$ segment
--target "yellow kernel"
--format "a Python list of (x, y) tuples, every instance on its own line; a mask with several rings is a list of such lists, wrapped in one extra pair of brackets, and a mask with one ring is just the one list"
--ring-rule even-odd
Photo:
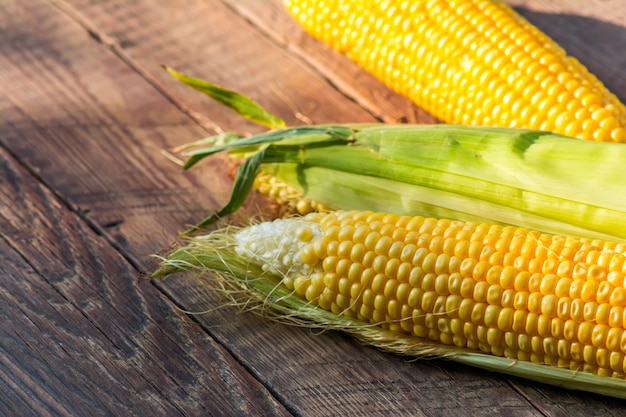
[(479, 281), (481, 282), (477, 282), (474, 286), (473, 299), (478, 302), (483, 302), (487, 301), (487, 295), (489, 287), (489, 284), (485, 281)]
[(448, 283), (449, 275), (445, 274), (440, 274), (442, 275), (438, 275), (435, 279), (435, 291), (440, 295), (449, 295), (450, 293), (448, 286)]
[(513, 323), (515, 310), (512, 308), (502, 308), (499, 312), (496, 324), (498, 329), (505, 332), (511, 330)]
[[(393, 242), (393, 240), (388, 236), (381, 236), (376, 243), (373, 249), (374, 251), (377, 255), (381, 255), (388, 256), (389, 252), (389, 248), (390, 248)], [(367, 240), (366, 242), (366, 247), (367, 245)]]
[(471, 321), (476, 324), (481, 324), (484, 322), (484, 318), (485, 312), (487, 305), (486, 303), (482, 303), (476, 302), (478, 303), (475, 303), (472, 309), (471, 316)]
[[(624, 273), (620, 271), (616, 270), (611, 270), (607, 275), (607, 282), (615, 287), (620, 287), (624, 285)], [(617, 259), (617, 256), (613, 257)], [(620, 268), (621, 270), (621, 265)]]
[(587, 282), (583, 279), (574, 279), (570, 285), (569, 296), (572, 299), (576, 299), (580, 298), (583, 286)]
[(486, 278), (487, 272), (490, 267), (489, 263), (486, 261), (479, 261), (475, 266), (472, 273), (473, 278), (477, 281), (484, 281)]
[(390, 258), (385, 266), (384, 273), (387, 277), (392, 278), (397, 276), (397, 273), (400, 263), (399, 259), (395, 258)]
[(595, 347), (591, 345), (585, 345), (583, 348), (583, 359), (586, 364), (595, 365), (597, 362), (597, 357), (596, 353), (597, 351)]
[(563, 335), (565, 339), (569, 341), (573, 341), (577, 340), (578, 329), (579, 325), (575, 320), (569, 320), (565, 321), (563, 329)]
[(530, 336), (526, 334), (519, 334), (518, 337), (517, 344), (521, 352), (528, 352), (532, 351), (531, 340), (531, 336)]
[(394, 279), (388, 279), (384, 286), (383, 293), (387, 298), (392, 299), (390, 298), (395, 298), (398, 287), (398, 281)]
[(530, 336), (539, 334), (538, 333), (538, 320), (539, 316), (538, 314), (533, 312), (529, 312), (526, 318), (525, 329), (525, 333)]
[(326, 248), (327, 256), (336, 256), (338, 251), (339, 243), (338, 241), (333, 240), (328, 243)]
[(496, 304), (500, 305), (502, 300), (503, 289), (501, 286), (497, 285), (490, 285), (487, 291), (487, 296), (486, 301), (490, 304)]
[(389, 259), (387, 256), (383, 255), (379, 255), (374, 258), (374, 260), (372, 264), (372, 269), (376, 272), (380, 274), (384, 274), (387, 266), (388, 261), (389, 263)]
[(609, 303), (613, 306), (619, 306), (621, 307), (626, 306), (626, 288), (622, 287), (618, 287), (613, 289), (610, 296)]
[(557, 310), (557, 316), (561, 318), (562, 319), (568, 319), (571, 317), (570, 314), (570, 309), (572, 300), (568, 297), (559, 297), (557, 303), (556, 312)]
[(344, 278), (339, 278), (338, 283), (338, 293), (346, 295), (350, 294), (351, 289), (353, 282), (347, 278), (343, 277)]
[(569, 359), (571, 358), (570, 351), (570, 346), (571, 346), (570, 342), (569, 342), (565, 340), (561, 339), (557, 341), (557, 355), (562, 359)]
[(364, 267), (368, 268), (372, 267), (373, 263), (377, 256), (373, 251), (367, 251), (364, 255), (362, 260), (361, 262), (364, 266)]
[(490, 284), (490, 285), (499, 284), (500, 280), (500, 277), (502, 273), (503, 267), (499, 265), (494, 265), (488, 269), (486, 276), (486, 282)]
[(487, 305), (485, 311), (484, 320), (485, 324), (489, 327), (496, 327), (498, 322), (499, 316), (502, 309), (499, 305)]
[(553, 337), (558, 338), (560, 339), (564, 337), (564, 320), (558, 317), (555, 317), (551, 319), (550, 324), (550, 333)]
[(518, 310), (528, 310), (528, 305), (530, 293), (529, 293), (525, 291), (521, 291), (523, 292), (518, 292), (515, 294), (514, 301), (514, 308)]
[(514, 289), (517, 291), (528, 291), (529, 287), (528, 286), (530, 280), (531, 274), (531, 273), (524, 271), (526, 272), (519, 272), (515, 278)]
[(349, 257), (352, 262), (361, 262), (363, 259), (367, 251), (365, 247), (362, 243), (357, 243), (353, 245), (352, 246), (350, 252)]
[(591, 337), (592, 344), (596, 347), (600, 348), (601, 347), (605, 347), (608, 335), (609, 329), (608, 325), (601, 324), (597, 324), (593, 329)]
[(582, 287), (580, 296), (583, 301), (588, 301), (595, 300), (597, 295), (599, 284), (596, 280), (589, 280), (584, 283)]
[(363, 270), (361, 274), (360, 283), (362, 286), (369, 287), (372, 285), (373, 281), (377, 274), (376, 273), (372, 268), (367, 268)]
[(426, 272), (430, 273), (435, 271), (435, 267), (437, 258), (437, 254), (430, 252), (425, 256), (425, 257), (423, 262), (421, 266), (425, 272)]
[(370, 231), (367, 235), (363, 243), (368, 251), (374, 251), (374, 250), (378, 243), (381, 239), (381, 234), (375, 231)]
[(410, 307), (415, 308), (421, 307), (424, 291), (420, 288), (412, 288), (409, 294), (407, 302)]
[(359, 283), (353, 283), (350, 287), (350, 291), (349, 293), (352, 299), (357, 300), (361, 297), (364, 290), (364, 287)]
[(522, 333), (525, 331), (528, 312), (523, 310), (515, 310), (513, 314), (513, 320), (511, 326), (512, 330), (517, 333)]
[(369, 227), (365, 225), (363, 225), (355, 228), (352, 239), (353, 242), (363, 244), (371, 231)]
[(528, 301), (528, 310), (531, 312), (535, 313), (539, 313), (541, 310), (542, 301), (543, 297), (541, 293), (537, 292), (534, 292), (529, 294)]
[(557, 283), (554, 292), (556, 296), (560, 298), (569, 296), (569, 288), (571, 287), (572, 279), (570, 278), (560, 278)]
[(352, 251), (353, 242), (349, 241), (341, 241), (338, 246), (337, 253), (338, 257), (346, 259), (350, 257), (351, 249)]
[(386, 313), (388, 310), (388, 305), (389, 301), (387, 297), (386, 297), (382, 294), (377, 294), (374, 298), (374, 307), (375, 311), (378, 311), (382, 313)]
[(551, 318), (556, 316), (558, 303), (557, 296), (553, 294), (548, 294), (543, 297), (541, 301), (541, 311), (542, 315)]
[(421, 287), (422, 285), (423, 279), (425, 275), (423, 269), (418, 267), (413, 267), (409, 275), (409, 284), (413, 287)]
[(351, 263), (348, 272), (347, 276), (350, 281), (355, 282), (361, 282), (361, 278), (363, 277), (363, 273), (365, 269), (362, 264), (358, 263)]
[(400, 257), (401, 262), (409, 263), (411, 262), (414, 256), (417, 249), (417, 246), (414, 244), (405, 244), (403, 248)]
[(617, 142), (621, 143), (626, 142), (626, 128), (621, 127), (617, 128), (616, 128), (611, 131), (611, 138), (613, 142)]
[(461, 303), (463, 299), (463, 298), (457, 295), (450, 295), (446, 298), (445, 309), (446, 312), (449, 317), (457, 317)]
[(624, 329), (618, 328), (609, 328), (606, 339), (605, 343), (607, 348), (612, 351), (620, 351), (622, 348), (621, 344), (623, 337)]
[(559, 280), (558, 276), (553, 274), (548, 274), (541, 279), (540, 284), (539, 291), (545, 295), (550, 294), (554, 294), (557, 284)]
[(471, 277), (478, 261), (476, 259), (470, 258), (465, 258), (461, 263), (460, 269), (459, 271), (463, 277)]
[(608, 323), (611, 328), (617, 327), (624, 327), (623, 318), (624, 320), (624, 308), (620, 306), (612, 306), (609, 312), (609, 316)]
[(552, 326), (552, 322), (550, 318), (544, 315), (540, 314), (537, 318), (537, 331), (539, 335), (539, 336), (546, 337), (551, 335)]
[(579, 342), (583, 344), (587, 344), (591, 342), (592, 333), (595, 323), (591, 322), (583, 322), (579, 324), (578, 329), (577, 337)]
[(371, 289), (376, 293), (382, 293), (384, 288), (384, 287), (389, 279), (385, 275), (381, 273), (377, 273), (373, 278), (371, 282)]
[(447, 273), (449, 272), (450, 256), (442, 253), (438, 255), (435, 264), (434, 268), (434, 272), (437, 274), (442, 274)]
[(310, 286), (311, 284), (311, 279), (310, 277), (300, 276), (294, 280), (294, 290), (300, 295), (304, 295)]
[(439, 295), (434, 291), (425, 291), (422, 296), (421, 303), (421, 310), (425, 311), (426, 312), (432, 312), (437, 298)]
[(407, 262), (402, 262), (398, 267), (396, 274), (396, 279), (400, 282), (409, 282), (412, 270), (414, 269), (413, 265)]
[(466, 322), (470, 320), (471, 318), (471, 313), (472, 313), (475, 302), (470, 298), (463, 298), (459, 305), (458, 312), (458, 314), (459, 318)]
[(348, 276), (351, 266), (354, 265), (349, 259), (340, 259), (337, 263), (335, 272), (337, 276), (341, 277), (345, 277)]
[(424, 291), (432, 291), (435, 289), (435, 285), (437, 276), (433, 273), (429, 273), (425, 275), (424, 276), (422, 280), (421, 286)]
[(317, 265), (319, 262), (319, 258), (315, 255), (314, 245), (309, 244), (302, 248), (300, 252), (300, 260), (305, 264), (313, 266)]

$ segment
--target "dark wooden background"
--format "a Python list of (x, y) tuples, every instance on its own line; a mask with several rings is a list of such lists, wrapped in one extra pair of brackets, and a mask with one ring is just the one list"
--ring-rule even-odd
[[(0, 0), (0, 416), (188, 416), (229, 415), (373, 416), (394, 415), (429, 416), (591, 416), (626, 415), (626, 402), (595, 395), (566, 391), (440, 361), (411, 362), (360, 345), (338, 333), (313, 334), (303, 329), (283, 327), (229, 308), (215, 309), (221, 301), (190, 276), (182, 275), (163, 282), (148, 282), (144, 276), (156, 266), (151, 254), (164, 253), (177, 240), (177, 233), (225, 203), (231, 184), (226, 163), (220, 156), (190, 172), (183, 172), (161, 152), (221, 130), (252, 132), (260, 129), (170, 78), (159, 66), (165, 64), (247, 94), (294, 125), (303, 123), (387, 121), (436, 122), (432, 117), (381, 85), (354, 65), (304, 34), (275, 0)], [(510, 0), (511, 5), (563, 45), (622, 99), (626, 101), (626, 2), (619, 0)], [(273, 216), (274, 208), (257, 195), (230, 222), (243, 223), (251, 216)]]

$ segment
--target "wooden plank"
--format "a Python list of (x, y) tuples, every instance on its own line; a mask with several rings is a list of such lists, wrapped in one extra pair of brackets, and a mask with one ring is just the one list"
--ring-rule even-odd
[(218, 414), (221, 410), (230, 409), (246, 415), (287, 415), (286, 410), (222, 347), (205, 334), (194, 321), (176, 309), (115, 250), (28, 173), (4, 151), (0, 151), (0, 313), (3, 323), (0, 330), (0, 414), (20, 416), (37, 415), (181, 415)]
[[(63, 4), (60, 9), (69, 19), (62, 19), (33, 1), (28, 8), (16, 3), (2, 15), (18, 16), (3, 47), (0, 67), (12, 74), (8, 100), (0, 98), (4, 144), (66, 203), (142, 269), (149, 270), (147, 255), (167, 246), (178, 229), (216, 207), (229, 188), (223, 164), (215, 163), (185, 175), (159, 157), (159, 148), (185, 142), (205, 133), (181, 113), (170, 109), (161, 94), (172, 94), (193, 109), (211, 116), (210, 122), (229, 129), (241, 129), (241, 121), (167, 78), (157, 67), (163, 62), (205, 77), (217, 74), (221, 82), (253, 96), (280, 114), (291, 114), (290, 122), (296, 122), (293, 107), (310, 116), (315, 122), (373, 120), (372, 116), (338, 92), (302, 60), (271, 41), (234, 12), (217, 2), (177, 2), (164, 3), (158, 2), (73, 2), (99, 32), (98, 39), (114, 40), (97, 46)], [(466, 414), (536, 415), (544, 409), (549, 416), (563, 414), (562, 404), (579, 404), (573, 416), (599, 410), (605, 415), (616, 411), (621, 403), (589, 395), (562, 393), (558, 390), (481, 374), (474, 370), (443, 363), (412, 363), (357, 345), (336, 333), (313, 337), (304, 330), (272, 325), (248, 315), (233, 315), (232, 310), (212, 312), (196, 317), (208, 334), (218, 339), (292, 411), (309, 415), (366, 414), (370, 415), (398, 413), (419, 415)], [(185, 308), (196, 312), (216, 306), (217, 300), (184, 276), (162, 287)], [(159, 82), (162, 90), (147, 87), (146, 77), (136, 69), (143, 68)], [(28, 24), (45, 28), (46, 37), (27, 31)], [(543, 401), (528, 400), (529, 390), (543, 394)], [(298, 94), (289, 102), (279, 91)], [(235, 29), (236, 40), (221, 43)], [(219, 386), (205, 395), (222, 395)], [(207, 197), (207, 184), (216, 195)], [(132, 62), (121, 62), (124, 53)], [(254, 206), (248, 206), (247, 214), (255, 212)], [(52, 75), (43, 71), (54, 67)], [(103, 275), (92, 271), (94, 279)], [(511, 385), (523, 391), (520, 395)]]
[[(128, 165), (134, 156), (120, 157), (129, 134), (125, 127), (136, 121), (132, 113), (140, 109), (125, 107), (119, 97), (126, 93), (142, 98), (135, 103), (165, 107), (170, 104), (128, 69), (65, 16), (42, 2), (1, 3), (0, 78), (4, 89), (0, 105), (1, 144), (23, 155), (19, 164), (3, 150), (0, 154), (0, 230), (2, 335), (0, 339), (1, 411), (2, 415), (183, 415), (218, 414), (226, 408), (245, 415), (289, 414), (232, 356), (156, 290), (111, 246), (110, 241), (95, 233), (82, 216), (87, 209), (79, 197), (90, 193), (116, 210), (113, 219), (130, 215), (126, 207), (149, 212), (133, 194), (135, 179), (145, 185), (152, 205), (159, 206), (159, 179), (167, 185), (167, 178), (157, 169), (139, 180)], [(201, 130), (176, 111), (159, 113), (163, 131), (196, 136)], [(70, 189), (76, 199), (56, 198), (40, 181)], [(66, 50), (84, 57), (65, 61), (61, 52)], [(116, 117), (123, 119), (112, 123), (108, 111), (119, 106)], [(159, 221), (165, 224), (171, 216), (166, 205)], [(38, 181), (23, 168), (23, 162), (28, 161)], [(94, 74), (91, 64), (103, 69), (106, 74)], [(178, 219), (169, 230), (177, 230), (183, 223)], [(112, 182), (108, 168), (119, 172)], [(99, 99), (108, 103), (108, 109), (98, 105)], [(136, 257), (144, 257), (151, 253), (138, 251)], [(151, 139), (163, 133), (153, 129)], [(186, 202), (179, 193), (177, 204)], [(112, 137), (123, 141), (116, 147)], [(122, 84), (106, 85), (111, 79)], [(148, 140), (134, 135), (133, 141)], [(133, 93), (124, 88), (135, 85)], [(156, 148), (152, 156), (159, 160)]]

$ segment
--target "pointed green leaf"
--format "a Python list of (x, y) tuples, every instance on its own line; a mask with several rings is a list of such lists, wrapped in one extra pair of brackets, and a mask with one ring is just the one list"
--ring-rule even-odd
[(293, 139), (298, 137), (316, 135), (328, 135), (329, 139), (339, 139), (348, 141), (351, 137), (354, 131), (349, 127), (343, 126), (303, 126), (299, 127), (276, 130), (233, 141), (220, 145), (196, 149), (185, 153), (189, 158), (184, 165), (184, 169), (188, 169), (204, 158), (219, 152), (227, 150), (231, 151), (237, 149), (259, 146), (287, 139)]
[(263, 160), (264, 150), (260, 150), (258, 153), (247, 159), (240, 165), (237, 171), (229, 201), (222, 209), (206, 218), (191, 228), (184, 232), (184, 234), (190, 234), (210, 225), (221, 218), (237, 211), (242, 206), (253, 187), (254, 182), (259, 171), (262, 160)]
[(185, 75), (176, 71), (169, 67), (164, 66), (165, 70), (178, 80), (206, 94), (215, 100), (234, 110), (243, 117), (251, 121), (265, 126), (271, 129), (283, 128), (287, 125), (281, 118), (269, 112), (257, 103), (248, 97), (241, 94), (224, 88), (201, 79)]

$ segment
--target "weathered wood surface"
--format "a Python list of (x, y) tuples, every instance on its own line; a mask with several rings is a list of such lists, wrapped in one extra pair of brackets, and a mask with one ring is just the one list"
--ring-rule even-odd
[[(314, 335), (302, 329), (282, 327), (228, 308), (214, 310), (220, 300), (188, 275), (154, 284), (142, 278), (155, 264), (150, 254), (166, 252), (180, 230), (223, 204), (230, 190), (229, 166), (219, 157), (191, 172), (183, 172), (160, 152), (222, 129), (249, 133), (259, 129), (169, 78), (159, 67), (162, 63), (244, 92), (296, 125), (299, 113), (314, 122), (417, 121), (432, 123), (434, 119), (365, 74), (356, 66), (305, 35), (283, 10), (278, 0), (179, 0), (173, 1), (1, 0), (0, 5), (0, 363), (0, 415), (90, 415), (426, 415), (588, 416), (626, 415), (626, 402), (589, 394), (570, 392), (440, 361), (410, 362), (360, 345), (337, 333)], [(580, 59), (622, 99), (626, 101), (626, 4), (619, 0), (511, 0), (511, 4)], [(273, 207), (257, 196), (231, 221), (240, 223), (250, 216), (272, 216)], [(180, 310), (206, 313), (191, 316)]]

